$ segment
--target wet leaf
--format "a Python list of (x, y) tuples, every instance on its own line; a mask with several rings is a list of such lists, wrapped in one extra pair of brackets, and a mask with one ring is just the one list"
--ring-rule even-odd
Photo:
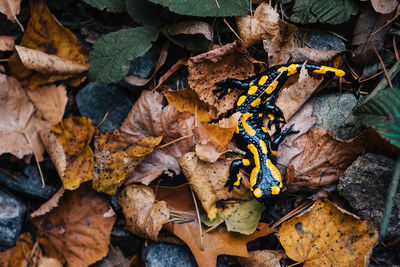
[(280, 261), (282, 258), (284, 254), (284, 252), (279, 250), (276, 251), (272, 250), (257, 250), (249, 252), (249, 257), (247, 258), (237, 258), (238, 262), (240, 263), (242, 267), (281, 267)]
[(151, 26), (157, 29), (161, 27), (161, 14), (162, 9), (158, 6), (146, 0), (126, 0), (125, 2), (127, 11), (130, 17), (137, 22), (147, 26)]
[(115, 215), (106, 199), (101, 196), (92, 189), (89, 184), (85, 184), (78, 189), (73, 191), (66, 191), (60, 202), (59, 206), (43, 216), (37, 217), (33, 220), (38, 230), (38, 234), (39, 242), (41, 246), (49, 256), (57, 259), (63, 264), (68, 263), (68, 266), (87, 266), (94, 263), (107, 255), (110, 238), (111, 230), (115, 220)]
[(8, 19), (11, 21), (15, 21), (16, 17), (16, 15), (18, 15), (20, 11), (20, 4), (21, 0), (0, 0), (0, 12), (7, 16), (7, 20)]
[(50, 156), (57, 169), (63, 183), (65, 189), (73, 190), (79, 187), (80, 184), (93, 178), (93, 152), (89, 145), (94, 132), (94, 127), (91, 122), (91, 120), (85, 117), (71, 117), (64, 120), (49, 131), (45, 131), (41, 133), (41, 137)]
[(141, 185), (128, 185), (121, 192), (118, 202), (122, 208), (126, 221), (126, 228), (134, 234), (150, 240), (157, 241), (159, 232), (163, 226), (165, 224), (170, 220), (170, 212), (165, 201), (156, 201), (153, 190), (149, 187)]
[(125, 1), (123, 0), (82, 0), (86, 3), (94, 7), (103, 11), (113, 12), (117, 13), (121, 13), (125, 11)]
[(125, 29), (110, 33), (103, 36), (98, 40), (93, 47), (94, 50), (90, 53), (89, 60), (90, 65), (89, 72), (89, 78), (92, 80), (105, 82), (107, 83), (119, 81), (128, 73), (129, 69), (130, 61), (136, 57), (144, 55), (151, 47), (153, 42), (158, 38), (158, 31), (151, 27), (144, 26), (130, 29)]
[(370, 255), (374, 246), (377, 242), (378, 234), (372, 223), (366, 221), (362, 221), (339, 208), (326, 199), (322, 199), (317, 201), (310, 210), (302, 215), (282, 224), (278, 232), (279, 239), (288, 257), (307, 266), (364, 266), (368, 265)]
[(130, 143), (125, 135), (121, 134), (117, 129), (112, 133), (102, 133), (98, 130), (94, 139), (95, 153), (94, 155), (95, 159), (94, 168), (93, 187), (96, 191), (114, 195), (119, 186), (123, 183), (129, 173), (144, 159), (146, 155), (152, 152), (154, 147), (160, 143), (163, 137), (146, 137), (134, 144)]
[(21, 234), (20, 235), (15, 246), (3, 252), (0, 252), (0, 266), (7, 267), (12, 267), (27, 266), (33, 246), (30, 232), (26, 232)]

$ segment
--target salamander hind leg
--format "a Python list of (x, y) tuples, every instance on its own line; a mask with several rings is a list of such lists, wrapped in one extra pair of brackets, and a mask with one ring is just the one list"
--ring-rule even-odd
[(241, 168), (245, 166), (249, 166), (250, 165), (250, 161), (246, 159), (233, 160), (230, 166), (230, 172), (227, 180), (225, 184), (225, 187), (228, 187), (229, 192), (233, 190), (234, 187), (239, 188), (240, 188), (241, 181), (242, 179), (239, 174), (240, 167)]
[(241, 90), (247, 90), (250, 84), (247, 80), (240, 80), (231, 78), (227, 78), (229, 79), (226, 79), (216, 83), (217, 87), (217, 89), (213, 90), (213, 93), (219, 93), (218, 98), (218, 99), (222, 99), (225, 95), (229, 94), (232, 90), (234, 88)]
[(280, 133), (281, 129), (280, 124), (282, 123), (286, 123), (282, 110), (275, 104), (276, 97), (277, 96), (273, 95), (265, 102), (265, 110), (269, 118), (268, 126), (269, 130), (273, 124), (274, 124), (278, 133)]

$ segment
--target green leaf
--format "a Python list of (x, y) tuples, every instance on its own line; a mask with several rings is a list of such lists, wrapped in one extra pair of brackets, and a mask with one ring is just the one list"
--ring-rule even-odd
[(108, 11), (108, 12), (121, 13), (125, 12), (125, 5), (124, 0), (82, 0), (86, 3), (98, 9)]
[(93, 47), (94, 49), (89, 56), (89, 79), (92, 80), (105, 82), (107, 83), (119, 81), (128, 73), (131, 60), (136, 57), (141, 56), (151, 48), (152, 44), (158, 37), (158, 30), (150, 27), (136, 27), (138, 28), (126, 29), (104, 35), (97, 41)]
[(364, 124), (375, 129), (387, 140), (394, 145), (400, 148), (400, 89), (396, 88), (388, 88), (379, 91), (377, 95), (367, 101), (357, 108), (354, 113), (360, 120)]
[(147, 26), (151, 26), (157, 28), (161, 28), (160, 12), (162, 8), (146, 0), (126, 0), (126, 8), (129, 16), (137, 22)]
[(309, 23), (314, 23), (318, 22), (322, 23), (337, 24), (343, 23), (349, 19), (351, 15), (357, 14), (358, 10), (358, 5), (356, 1), (352, 0), (296, 0), (294, 5), (292, 9), (292, 15), (290, 16), (290, 20), (296, 23), (304, 24)]
[(209, 226), (213, 226), (222, 222), (224, 220), (228, 231), (233, 232), (237, 232), (248, 235), (255, 232), (262, 213), (265, 207), (253, 198), (252, 200), (246, 201), (240, 201), (236, 203), (232, 204), (224, 204), (222, 210), (219, 212), (214, 220), (210, 220), (205, 216), (200, 219), (205, 225)]
[(150, 0), (151, 2), (165, 6), (169, 8), (173, 12), (180, 14), (194, 16), (207, 17), (214, 16), (218, 17), (235, 16), (243, 15), (249, 11), (249, 0)]

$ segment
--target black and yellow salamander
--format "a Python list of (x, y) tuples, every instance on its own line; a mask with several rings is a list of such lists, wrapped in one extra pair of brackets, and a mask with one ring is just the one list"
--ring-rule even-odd
[[(359, 94), (359, 85), (357, 77), (340, 69), (324, 66), (305, 64), (295, 64), (275, 66), (255, 76), (242, 80), (229, 78), (215, 84), (219, 87), (213, 93), (219, 93), (219, 99), (230, 92), (234, 88), (245, 91), (238, 99), (234, 108), (234, 112), (242, 112), (235, 132), (237, 136), (238, 146), (246, 151), (246, 155), (244, 159), (235, 160), (231, 163), (230, 170), (230, 174), (225, 185), (229, 187), (229, 191), (233, 190), (233, 187), (240, 187), (241, 179), (239, 172), (240, 168), (247, 168), (251, 170), (250, 179), (251, 190), (254, 196), (263, 204), (267, 204), (272, 196), (279, 194), (283, 186), (281, 175), (276, 166), (276, 159), (278, 147), (284, 140), (287, 135), (299, 132), (293, 130), (293, 125), (281, 131), (280, 124), (286, 122), (282, 112), (279, 107), (274, 104), (278, 93), (289, 77), (299, 72), (303, 66), (311, 73), (324, 75), (342, 77), (352, 84), (356, 98)], [(276, 127), (276, 133), (272, 136), (269, 135), (267, 130), (263, 125), (264, 112), (270, 118), (268, 128), (274, 123)]]

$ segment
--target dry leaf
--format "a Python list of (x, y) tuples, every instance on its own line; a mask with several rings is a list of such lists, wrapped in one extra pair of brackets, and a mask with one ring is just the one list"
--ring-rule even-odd
[(60, 80), (64, 80), (84, 71), (88, 68), (87, 62), (88, 58), (87, 52), (83, 45), (77, 39), (72, 32), (62, 26), (49, 11), (44, 1), (31, 1), (31, 16), (25, 33), (16, 53), (10, 58), (9, 63), (10, 74), (18, 78), (22, 83), (32, 89), (40, 85)]
[(19, 14), (20, 10), (20, 4), (21, 0), (0, 0), (0, 12), (6, 15), (7, 17), (10, 21), (14, 21), (18, 18), (15, 16)]
[(296, 47), (291, 50), (289, 55), (292, 62), (303, 62), (307, 61), (307, 63), (321, 64), (327, 62), (331, 61), (334, 57), (343, 52), (344, 51), (334, 50), (319, 50), (308, 47)]
[(241, 113), (237, 112), (233, 114), (228, 118), (225, 118), (216, 123), (210, 124), (202, 123), (195, 128), (195, 135), (198, 141), (196, 145), (196, 154), (201, 160), (206, 161), (211, 163), (216, 161), (220, 155), (224, 153), (233, 136), (235, 129), (237, 126)]
[(96, 191), (114, 195), (119, 187), (124, 181), (128, 174), (130, 172), (144, 159), (146, 155), (152, 152), (154, 147), (160, 143), (163, 137), (146, 137), (134, 144), (129, 142), (126, 136), (122, 134), (117, 129), (112, 133), (102, 133), (98, 130), (94, 139), (95, 153), (94, 155), (95, 159), (94, 168), (93, 187)]
[(34, 104), (37, 108), (37, 113), (41, 112), (40, 113), (41, 117), (42, 117), (52, 125), (55, 125), (61, 121), (63, 117), (65, 108), (67, 103), (68, 99), (65, 86), (61, 85), (57, 86), (53, 84), (54, 85), (43, 86), (39, 87), (34, 90), (28, 90), (27, 93), (29, 97)]
[(201, 224), (197, 221), (196, 210), (188, 184), (176, 187), (159, 187), (157, 193), (157, 199), (166, 201), (169, 208), (179, 212), (180, 211), (186, 214), (193, 214), (189, 217), (194, 220), (193, 222), (168, 224), (166, 228), (173, 233), (187, 244), (191, 250), (196, 260), (199, 267), (211, 267), (216, 266), (216, 260), (218, 255), (224, 254), (244, 257), (248, 257), (246, 243), (251, 241), (259, 237), (268, 235), (275, 231), (264, 223), (259, 223), (257, 231), (250, 235), (244, 235), (236, 233), (231, 233), (226, 231), (225, 227), (221, 226), (210, 232), (204, 233), (205, 229), (202, 226), (202, 240), (200, 237), (200, 231), (199, 227)]
[(280, 261), (284, 254), (284, 252), (279, 250), (276, 251), (272, 250), (255, 250), (257, 251), (253, 251), (249, 252), (249, 257), (247, 258), (240, 258), (238, 257), (237, 259), (239, 263), (242, 267), (281, 267)]
[(189, 59), (188, 67), (189, 73), (188, 81), (191, 89), (195, 91), (201, 100), (212, 106), (215, 110), (210, 111), (210, 118), (215, 119), (233, 108), (235, 102), (241, 91), (236, 90), (219, 100), (217, 94), (213, 93), (212, 90), (217, 88), (215, 83), (228, 78), (244, 79), (254, 75), (254, 67), (250, 60), (247, 51), (239, 47), (236, 41), (224, 46), (193, 57)]
[(383, 14), (389, 14), (394, 11), (397, 7), (398, 5), (398, 1), (396, 0), (371, 0), (372, 7), (373, 7), (376, 12)]
[(122, 208), (123, 213), (126, 219), (126, 228), (134, 234), (144, 238), (156, 241), (158, 240), (158, 234), (165, 223), (166, 224), (170, 218), (170, 211), (165, 201), (155, 201), (155, 196), (153, 190), (149, 187), (141, 185), (127, 185), (122, 191), (119, 197), (118, 203)]
[(211, 26), (207, 23), (202, 21), (185, 21), (172, 25), (172, 26), (168, 28), (168, 32), (170, 35), (189, 34), (193, 35), (194, 34), (200, 34), (202, 35), (211, 42), (213, 41), (213, 30)]
[(0, 252), (0, 266), (5, 267), (14, 267), (27, 266), (30, 255), (33, 247), (33, 243), (31, 238), (31, 234), (28, 232), (20, 234), (20, 235), (15, 246), (3, 252)]
[(299, 217), (296, 217), (287, 222), (283, 223), (278, 232), (279, 239), (288, 257), (300, 263), (304, 263), (304, 266), (367, 266), (372, 249), (377, 242), (378, 234), (372, 223), (362, 221), (339, 208), (326, 199), (320, 199), (311, 207), (309, 211)]
[(14, 49), (15, 41), (16, 37), (12, 36), (0, 36), (0, 51), (13, 51)]
[(167, 99), (169, 104), (174, 105), (175, 109), (181, 112), (187, 111), (196, 116), (198, 122), (209, 122), (210, 120), (208, 115), (209, 107), (206, 103), (200, 101), (197, 95), (194, 91), (190, 89), (176, 90), (170, 90), (167, 87), (163, 87), (162, 90)]
[(52, 160), (55, 165), (64, 185), (65, 189), (73, 190), (79, 187), (80, 184), (93, 178), (93, 153), (89, 145), (94, 132), (94, 127), (92, 124), (91, 120), (85, 117), (71, 117), (64, 120), (49, 131), (41, 132), (41, 137)]
[(39, 209), (38, 209), (30, 214), (30, 217), (33, 218), (44, 215), (52, 210), (56, 207), (58, 207), (60, 198), (64, 195), (65, 189), (62, 185), (61, 188), (47, 201), (40, 206)]
[(88, 266), (103, 258), (107, 253), (110, 240), (111, 230), (115, 220), (115, 216), (108, 215), (111, 208), (107, 200), (90, 188), (90, 185), (86, 184), (73, 191), (66, 191), (59, 206), (43, 216), (37, 217), (33, 220), (38, 229), (39, 242), (41, 246), (49, 256), (57, 259), (63, 264), (68, 263), (68, 266)]
[(63, 265), (58, 260), (54, 258), (40, 257), (39, 261), (38, 262), (37, 267), (63, 267)]
[(178, 159), (181, 168), (183, 173), (195, 192), (202, 204), (202, 206), (207, 213), (210, 219), (215, 219), (215, 208), (212, 208), (218, 200), (234, 199), (247, 200), (251, 198), (251, 192), (243, 186), (238, 190), (233, 190), (232, 192), (228, 192), (228, 188), (224, 187), (227, 178), (229, 174), (229, 169), (232, 159), (219, 160), (212, 164), (201, 161), (194, 152), (189, 152)]

